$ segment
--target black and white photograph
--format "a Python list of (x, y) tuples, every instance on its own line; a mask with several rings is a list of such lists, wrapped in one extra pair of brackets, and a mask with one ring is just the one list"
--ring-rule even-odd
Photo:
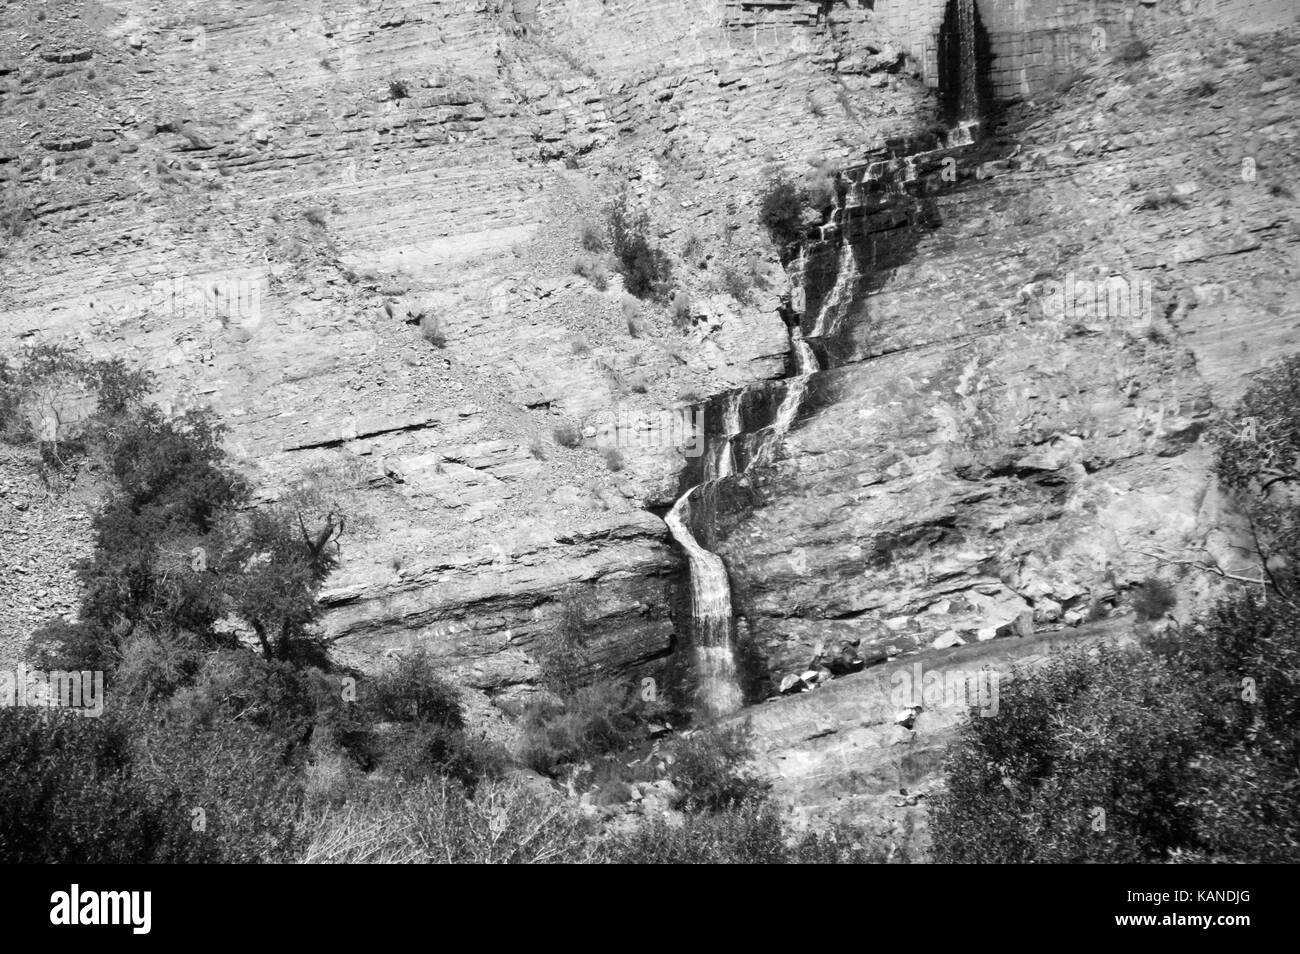
[[(1245, 940), (1257, 866), (1300, 862), (1300, 0), (0, 0), (0, 863), (43, 866), (39, 904), (10, 903), (31, 924), (144, 935), (170, 911), (161, 874), (139, 893), (88, 866), (393, 865), (1101, 865), (1110, 888), (1059, 902), (1120, 936), (1163, 925)], [(937, 902), (941, 886), (880, 869), (852, 883), (877, 904)], [(253, 895), (299, 879), (241, 873)]]

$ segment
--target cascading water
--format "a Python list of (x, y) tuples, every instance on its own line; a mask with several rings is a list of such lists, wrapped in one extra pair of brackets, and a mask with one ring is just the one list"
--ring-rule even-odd
[(959, 118), (968, 120), (978, 118), (980, 111), (978, 83), (979, 83), (976, 47), (975, 0), (958, 0), (959, 39), (961, 67), (959, 105)]
[(690, 564), (690, 592), (699, 706), (704, 715), (711, 718), (725, 715), (743, 706), (743, 697), (737, 676), (735, 656), (731, 636), (732, 613), (730, 586), (725, 565), (720, 557), (701, 546), (688, 527), (691, 497), (703, 485), (696, 485), (681, 496), (665, 519), (671, 533), (686, 553)]
[[(855, 168), (862, 178), (855, 181), (849, 169), (842, 176), (849, 190), (834, 202), (830, 222), (819, 230), (820, 241), (828, 242), (838, 235), (839, 246), (834, 280), (810, 321), (801, 313), (790, 325), (790, 344), (793, 372), (785, 381), (781, 401), (767, 424), (750, 432), (742, 431), (741, 406), (745, 391), (732, 391), (725, 399), (722, 430), (707, 441), (702, 466), (702, 481), (683, 492), (665, 519), (671, 534), (689, 558), (691, 617), (699, 712), (712, 719), (735, 711), (744, 705), (732, 637), (732, 600), (727, 568), (722, 558), (699, 543), (692, 530), (693, 500), (706, 504), (700, 516), (711, 518), (713, 497), (721, 481), (770, 462), (800, 413), (810, 380), (820, 370), (818, 360), (802, 329), (807, 323), (811, 337), (823, 340), (835, 337), (859, 290), (861, 274), (857, 251), (846, 233), (850, 213), (866, 212), (870, 195), (888, 203), (896, 200), (919, 175), (918, 160), (932, 168), (941, 150), (919, 151)], [(973, 144), (977, 122), (964, 122), (945, 136), (946, 149)], [(800, 250), (797, 267), (803, 281), (807, 281), (810, 267), (807, 247)], [(972, 66), (970, 85), (962, 88), (977, 97)], [(743, 441), (740, 457), (745, 464), (738, 469), (737, 440)], [(972, 10), (974, 0), (960, 0)], [(972, 19), (970, 42), (975, 42)], [(874, 262), (875, 243), (869, 245)]]

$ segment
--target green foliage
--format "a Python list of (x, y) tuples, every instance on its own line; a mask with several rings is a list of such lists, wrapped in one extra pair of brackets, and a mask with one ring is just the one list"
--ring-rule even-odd
[(744, 768), (752, 753), (751, 732), (748, 722), (730, 726), (705, 729), (683, 739), (673, 749), (674, 758), (669, 776), (680, 793), (677, 807), (689, 813), (725, 811), (742, 807), (751, 802), (762, 798), (770, 785)]
[(672, 265), (666, 254), (652, 244), (649, 237), (650, 223), (648, 213), (636, 208), (629, 192), (624, 191), (609, 205), (608, 224), (612, 250), (628, 292), (640, 299), (649, 296), (659, 300), (666, 300), (672, 279)]

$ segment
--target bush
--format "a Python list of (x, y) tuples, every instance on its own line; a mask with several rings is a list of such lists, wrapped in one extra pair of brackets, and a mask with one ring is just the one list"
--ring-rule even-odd
[(1144, 580), (1134, 588), (1132, 603), (1135, 612), (1139, 619), (1149, 621), (1161, 619), (1177, 605), (1177, 596), (1172, 585), (1154, 576)]
[(304, 219), (310, 224), (317, 227), (325, 227), (327, 219), (325, 210), (319, 207), (311, 207), (303, 213)]
[(388, 86), (388, 91), (390, 100), (399, 100), (409, 98), (410, 93), (408, 84), (403, 80), (394, 78), (389, 81)]
[(998, 717), (970, 719), (950, 754), (946, 769), (949, 787), (932, 805), (931, 826), (937, 860), (946, 862), (1026, 863), (1135, 862), (1165, 858), (1171, 849), (1188, 841), (1195, 829), (1194, 813), (1184, 800), (1190, 778), (1190, 763), (1197, 751), (1197, 712), (1193, 701), (1166, 669), (1144, 654), (1103, 648), (1093, 660), (1087, 652), (1066, 653), (1032, 672), (1018, 672), (1009, 686), (1003, 684)]
[(608, 274), (604, 264), (600, 259), (589, 256), (583, 256), (575, 259), (572, 268), (574, 273), (588, 280), (594, 288), (600, 291), (606, 290), (608, 286)]
[(1065, 653), (1040, 669), (1018, 675), (1002, 692), (998, 717), (971, 719), (948, 755), (948, 790), (935, 801), (930, 821), (938, 861), (1020, 862), (1293, 861), (1300, 858), (1300, 811), (1294, 769), (1300, 748), (1300, 676), (1294, 668), (1300, 612), (1284, 601), (1261, 602), (1247, 595), (1224, 601), (1177, 640), (1154, 640), (1137, 650), (1103, 649), (1094, 660), (1085, 652)]
[(90, 719), (71, 714), (0, 709), (0, 755), (7, 769), (0, 781), (0, 856), (9, 862), (78, 863), (238, 863), (285, 860), (293, 855), (299, 788), (293, 773), (285, 766), (282, 744), (251, 726), (227, 723), (214, 730), (184, 729), (153, 713)]
[(0, 233), (11, 238), (20, 238), (26, 231), (28, 224), (34, 216), (24, 194), (16, 187), (10, 187), (0, 194)]
[(1115, 59), (1121, 63), (1134, 63), (1147, 58), (1150, 52), (1149, 46), (1141, 40), (1133, 40), (1126, 43), (1115, 52)]
[(758, 799), (714, 814), (688, 815), (680, 825), (671, 824), (657, 816), (628, 835), (613, 835), (604, 847), (604, 853), (611, 862), (623, 864), (821, 864), (872, 863), (884, 860), (884, 854), (861, 833), (849, 827), (834, 828), (822, 833), (807, 833), (791, 838), (784, 829), (779, 809), (769, 799)]
[(364, 708), (373, 721), (437, 724), (452, 729), (462, 729), (464, 725), (458, 692), (440, 676), (426, 653), (418, 652), (399, 659), (394, 666), (363, 682), (359, 688)]
[(744, 304), (751, 303), (753, 296), (753, 281), (741, 269), (728, 265), (722, 272), (721, 283), (724, 291), (739, 303)]
[(582, 442), (582, 433), (574, 424), (564, 423), (557, 426), (553, 432), (553, 439), (560, 445), (567, 448), (577, 448)]
[(612, 250), (628, 292), (639, 298), (650, 296), (660, 300), (666, 296), (672, 277), (672, 266), (667, 256), (651, 244), (648, 236), (650, 225), (648, 213), (635, 208), (630, 194), (625, 190), (610, 205), (608, 216)]
[(766, 227), (776, 246), (783, 248), (797, 241), (803, 233), (802, 217), (807, 198), (803, 190), (784, 174), (776, 173), (771, 175), (759, 197), (759, 220)]
[(447, 346), (447, 339), (437, 318), (425, 313), (421, 318), (419, 324), (422, 338), (437, 348), (442, 349)]
[(602, 455), (608, 469), (612, 472), (618, 472), (624, 469), (626, 463), (623, 453), (616, 448), (611, 447), (604, 450)]
[(1284, 359), (1262, 373), (1235, 408), (1210, 433), (1216, 448), (1215, 473), (1222, 485), (1237, 496), (1240, 504), (1249, 516), (1260, 558), (1272, 586), (1289, 599), (1300, 593), (1300, 512), (1295, 491), (1300, 485), (1300, 355)]
[(555, 774), (561, 767), (625, 749), (639, 739), (643, 722), (642, 708), (639, 699), (624, 685), (610, 681), (601, 681), (589, 686), (577, 686), (560, 701), (543, 701), (532, 703), (526, 708), (521, 720), (520, 758), (526, 765), (543, 774)]
[(308, 846), (302, 857), (303, 863), (433, 863), (502, 864), (581, 863), (596, 859), (595, 824), (582, 818), (564, 801), (546, 799), (513, 782), (487, 782), (470, 797), (462, 787), (444, 780), (384, 790), (365, 800), (323, 812), (305, 825)]
[(605, 251), (607, 243), (603, 230), (595, 224), (589, 222), (583, 224), (580, 234), (580, 241), (582, 248), (590, 252), (597, 253)]
[(688, 327), (691, 322), (691, 306), (689, 297), (684, 290), (680, 290), (674, 295), (673, 302), (673, 309), (674, 319), (679, 327)]
[(471, 791), (479, 778), (499, 775), (503, 759), (493, 746), (467, 732), (458, 691), (441, 677), (427, 655), (421, 652), (399, 660), (396, 665), (360, 685), (362, 715), (368, 722), (386, 724), (384, 732), (372, 733), (359, 753), (363, 767), (376, 762), (394, 776), (411, 780), (433, 775), (454, 779)]
[(680, 794), (676, 807), (687, 812), (713, 812), (735, 809), (763, 796), (770, 784), (745, 771), (744, 766), (751, 756), (751, 737), (748, 722), (732, 726), (702, 730), (680, 740), (673, 750), (674, 758), (669, 775)]

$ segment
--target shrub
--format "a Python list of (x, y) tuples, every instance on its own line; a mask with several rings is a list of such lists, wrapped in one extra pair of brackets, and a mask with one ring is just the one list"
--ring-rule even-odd
[(729, 265), (722, 271), (721, 282), (724, 291), (739, 303), (746, 304), (752, 301), (752, 291), (753, 281), (741, 269)]
[(949, 753), (948, 790), (935, 801), (930, 819), (937, 859), (944, 861), (1282, 861), (1300, 859), (1300, 804), (1294, 796), (1294, 765), (1300, 754), (1300, 678), (1294, 666), (1300, 611), (1278, 599), (1265, 604), (1246, 594), (1223, 602), (1176, 640), (1152, 640), (1139, 650), (1065, 653), (1034, 672), (1021, 673), (1002, 691), (998, 718), (972, 718)]
[(548, 454), (545, 443), (540, 436), (535, 436), (530, 440), (529, 447), (529, 452), (532, 457), (538, 460), (547, 460)]
[(674, 295), (673, 302), (673, 307), (674, 319), (679, 326), (689, 326), (691, 319), (691, 306), (689, 297), (684, 290), (680, 290)]
[(590, 347), (584, 336), (579, 334), (574, 336), (570, 342), (572, 351), (575, 355), (584, 356), (590, 353)]
[(467, 731), (458, 691), (440, 676), (426, 653), (418, 652), (399, 660), (394, 666), (360, 684), (362, 716), (367, 721), (386, 725), (385, 731), (372, 734), (359, 753), (363, 766), (373, 760), (395, 776), (412, 780), (435, 774), (455, 779), (471, 790), (480, 777), (499, 775), (502, 758), (492, 745)]
[(1210, 433), (1216, 448), (1215, 473), (1221, 483), (1238, 497), (1239, 503), (1247, 512), (1265, 571), (1272, 586), (1289, 598), (1300, 591), (1300, 509), (1296, 504), (1295, 488), (1300, 485), (1300, 373), (1300, 356), (1291, 356), (1274, 365), (1260, 375), (1235, 408)]
[(339, 809), (329, 809), (309, 820), (304, 829), (308, 844), (301, 860), (305, 863), (462, 863), (485, 864), (580, 863), (596, 859), (595, 827), (561, 800), (545, 798), (514, 782), (485, 782), (470, 797), (462, 787), (443, 780), (385, 790)]
[(1115, 52), (1115, 59), (1121, 63), (1134, 63), (1149, 57), (1150, 47), (1144, 42), (1136, 39), (1126, 43)]
[(630, 336), (634, 338), (640, 338), (648, 329), (646, 324), (640, 313), (640, 308), (635, 298), (629, 295), (625, 295), (622, 301), (621, 308)]
[(931, 824), (937, 861), (1002, 863), (1106, 861), (1132, 862), (1162, 858), (1192, 836), (1195, 816), (1182, 797), (1190, 780), (1189, 764), (1198, 750), (1196, 705), (1167, 669), (1142, 653), (1102, 649), (1094, 660), (1087, 652), (1065, 653), (1033, 672), (1020, 672), (1001, 689), (1000, 714), (995, 718), (973, 718), (964, 726), (946, 767), (949, 788), (932, 805)]
[(846, 826), (836, 826), (820, 833), (805, 833), (792, 837), (784, 830), (780, 811), (769, 799), (758, 799), (714, 814), (688, 815), (681, 824), (671, 824), (661, 817), (653, 818), (629, 834), (613, 834), (603, 847), (603, 853), (612, 863), (631, 864), (822, 864), (875, 863), (885, 860), (884, 852), (863, 833)]
[(567, 448), (577, 448), (582, 442), (582, 434), (579, 428), (568, 422), (558, 425), (553, 432), (553, 438), (557, 444)]
[(766, 228), (777, 246), (783, 248), (797, 241), (802, 234), (802, 216), (807, 197), (794, 181), (780, 173), (774, 173), (769, 178), (759, 197), (759, 220)]
[(439, 320), (426, 312), (421, 318), (419, 324), (421, 336), (436, 348), (442, 349), (446, 347), (447, 340)]
[(310, 224), (317, 227), (325, 227), (327, 219), (325, 209), (318, 207), (311, 207), (303, 213), (304, 219)]
[(588, 222), (583, 224), (580, 234), (580, 242), (583, 249), (596, 253), (605, 251), (607, 244), (603, 229), (593, 223)]
[(1163, 618), (1177, 603), (1177, 597), (1172, 585), (1154, 576), (1144, 580), (1134, 588), (1132, 603), (1135, 612), (1139, 619), (1150, 621)]
[(553, 774), (563, 766), (625, 749), (640, 737), (642, 720), (640, 700), (624, 685), (610, 681), (601, 681), (588, 686), (577, 686), (568, 690), (563, 701), (536, 701), (526, 708), (521, 720), (522, 739), (519, 756), (524, 764), (544, 774)]
[(596, 290), (605, 291), (608, 286), (608, 273), (603, 262), (590, 256), (582, 256), (575, 259), (572, 268), (574, 273), (588, 280)]
[(399, 100), (409, 98), (410, 94), (408, 84), (403, 80), (394, 78), (389, 81), (388, 86), (388, 91), (390, 100)]
[(626, 463), (624, 455), (616, 448), (611, 447), (604, 450), (602, 455), (608, 469), (612, 472), (619, 472), (625, 467)]
[(170, 723), (155, 713), (87, 719), (72, 714), (0, 709), (0, 753), (8, 770), (0, 780), (0, 856), (11, 862), (98, 863), (238, 863), (285, 860), (295, 852), (295, 825), (299, 799), (298, 783), (283, 760), (283, 744), (250, 726), (229, 722), (213, 730), (185, 729)]
[(624, 190), (610, 205), (608, 215), (612, 250), (628, 292), (639, 298), (651, 296), (659, 300), (666, 295), (672, 276), (671, 262), (663, 252), (651, 244), (648, 236), (650, 225), (648, 213), (635, 208), (630, 193)]
[(593, 662), (586, 647), (590, 629), (589, 617), (590, 603), (576, 589), (569, 589), (561, 597), (559, 619), (552, 630), (542, 638), (537, 656), (544, 686), (562, 697), (570, 695), (592, 678)]
[(762, 797), (769, 787), (768, 783), (750, 774), (744, 767), (751, 755), (751, 731), (747, 722), (731, 726), (702, 730), (682, 739), (673, 749), (674, 759), (670, 771), (670, 777), (680, 793), (677, 806), (685, 812), (715, 812), (738, 808), (751, 801)]
[(10, 187), (0, 194), (0, 233), (11, 238), (19, 238), (25, 233), (28, 223), (33, 217), (28, 201), (22, 191), (16, 187)]

